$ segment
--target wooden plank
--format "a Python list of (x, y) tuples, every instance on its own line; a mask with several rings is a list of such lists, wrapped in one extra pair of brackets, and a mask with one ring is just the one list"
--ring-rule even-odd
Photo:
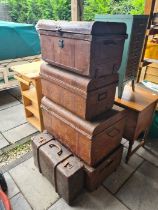
[(154, 13), (158, 13), (158, 0), (156, 0), (154, 11)]
[(158, 84), (158, 77), (154, 75), (146, 74), (145, 76), (145, 80), (150, 81), (150, 82)]
[(120, 105), (126, 108), (130, 108), (130, 109), (135, 111), (140, 112), (142, 111), (153, 103), (157, 101), (158, 100), (158, 96), (149, 92), (146, 91), (142, 88), (137, 85), (136, 85), (134, 93), (132, 90), (130, 86), (126, 85), (124, 89), (123, 95), (121, 99), (117, 97), (115, 99), (115, 103), (118, 105)]
[(146, 0), (145, 3), (145, 5), (144, 14), (149, 15), (152, 13), (153, 13), (154, 9), (154, 7), (156, 0)]
[(146, 74), (153, 75), (158, 77), (158, 68), (148, 67), (147, 66)]
[(43, 61), (37, 61), (35, 62), (34, 62), (26, 64), (17, 65), (12, 67), (12, 70), (16, 72), (16, 73), (31, 79), (33, 78), (37, 78), (39, 77), (40, 67), (40, 66)]
[(71, 17), (72, 21), (81, 21), (82, 20), (83, 6), (83, 0), (71, 0)]

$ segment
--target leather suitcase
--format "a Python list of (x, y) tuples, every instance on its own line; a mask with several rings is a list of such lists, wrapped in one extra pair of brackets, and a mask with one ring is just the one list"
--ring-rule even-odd
[(44, 62), (41, 66), (40, 76), (41, 74), (42, 89), (43, 95), (58, 104), (82, 118), (87, 120), (91, 120), (98, 115), (112, 108), (114, 101), (116, 87), (118, 80), (118, 74), (111, 75), (98, 79), (91, 79), (83, 77), (73, 73), (62, 70), (58, 68), (53, 67), (45, 63)]
[[(70, 152), (56, 140), (52, 138), (52, 140), (50, 140), (50, 135), (46, 134), (40, 134), (33, 138), (32, 145), (35, 165), (39, 168), (40, 173), (42, 173), (55, 187), (57, 193), (67, 201), (70, 205), (73, 201), (82, 190), (84, 186), (84, 173), (83, 166), (82, 162), (72, 155), (72, 153)], [(42, 137), (42, 142), (41, 140)]]
[(66, 146), (74, 153), (83, 160), (89, 165), (94, 166), (106, 156), (115, 148), (119, 145), (121, 140), (124, 129), (126, 111), (122, 108), (114, 105), (113, 109), (99, 116), (92, 122), (83, 120), (67, 110), (51, 101), (45, 97), (42, 100), (42, 106), (44, 122), (45, 129), (56, 137), (60, 141)]
[(93, 78), (97, 78), (114, 73), (117, 73), (121, 64), (122, 56), (124, 45), (125, 39), (127, 38), (126, 31), (126, 25), (123, 23), (97, 22), (76, 22), (44, 20), (40, 20), (37, 25), (40, 35), (42, 55), (42, 59), (53, 65), (58, 66), (77, 73), (83, 75)]
[(85, 164), (84, 163), (85, 177), (85, 186), (87, 190), (92, 191), (96, 190), (108, 176), (114, 172), (120, 164), (122, 157), (123, 150), (123, 146), (122, 145), (118, 145), (120, 146), (113, 151), (113, 152), (94, 168), (89, 166)]

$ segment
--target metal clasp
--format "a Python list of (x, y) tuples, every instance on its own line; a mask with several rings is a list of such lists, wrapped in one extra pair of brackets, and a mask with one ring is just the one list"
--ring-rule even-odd
[(58, 42), (58, 46), (61, 48), (65, 47), (64, 46), (64, 40), (59, 40)]

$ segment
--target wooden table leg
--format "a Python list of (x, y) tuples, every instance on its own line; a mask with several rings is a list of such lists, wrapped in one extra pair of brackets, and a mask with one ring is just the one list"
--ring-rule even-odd
[(136, 81), (132, 80), (132, 90), (134, 93), (135, 89), (135, 82)]
[(145, 147), (145, 143), (147, 139), (147, 134), (148, 136), (149, 129), (146, 129), (145, 133), (144, 131), (144, 137), (143, 135), (144, 144), (143, 146), (145, 149), (144, 145)]
[(130, 156), (131, 156), (132, 148), (134, 141), (129, 141), (129, 145), (128, 150), (125, 161), (125, 163), (128, 163)]
[(142, 139), (140, 143), (139, 142), (139, 146), (138, 144), (132, 151), (132, 148), (134, 141), (129, 141), (129, 146), (128, 151), (126, 157), (125, 163), (129, 163), (128, 162), (130, 158), (140, 147), (144, 147), (146, 139), (147, 139), (148, 129), (145, 130), (147, 131), (145, 131)]

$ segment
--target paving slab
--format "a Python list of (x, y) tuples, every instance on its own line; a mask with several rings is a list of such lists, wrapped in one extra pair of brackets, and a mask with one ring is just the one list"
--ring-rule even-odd
[(123, 145), (128, 143), (128, 141), (124, 138), (122, 138), (121, 143), (122, 145), (123, 143)]
[(20, 104), (20, 103), (17, 99), (12, 96), (6, 91), (0, 91), (0, 110), (1, 110), (14, 106), (18, 104)]
[(37, 129), (33, 127), (33, 126), (28, 123), (24, 123), (26, 124), (19, 125), (19, 126), (9, 130), (5, 132), (3, 132), (4, 137), (11, 143), (13, 144), (14, 143), (18, 141), (28, 137), (33, 134), (37, 132)]
[(8, 197), (11, 198), (20, 192), (17, 186), (11, 176), (6, 172), (4, 175), (8, 188)]
[(21, 87), (16, 87), (11, 89), (10, 90), (9, 88), (8, 93), (16, 98), (16, 99), (21, 101), (22, 99), (20, 88)]
[(145, 161), (142, 165), (134, 174), (128, 181), (120, 190), (116, 195), (126, 206), (133, 210), (154, 210), (158, 209), (158, 201), (157, 197), (158, 193), (158, 168), (149, 163), (150, 162)]
[(22, 193), (25, 197), (26, 199), (34, 210), (42, 210), (46, 209), (52, 205), (59, 197), (52, 186), (39, 172), (34, 165), (33, 160), (33, 158), (32, 158), (10, 170), (9, 172), (12, 177)]
[(22, 104), (18, 104), (18, 105), (5, 109), (0, 111), (0, 132), (3, 132), (18, 126), (22, 124), (26, 123), (26, 120), (24, 112), (24, 108)]
[(23, 195), (20, 193), (15, 196), (10, 200), (11, 204), (12, 210), (32, 210), (32, 209), (28, 203), (25, 199)]
[(127, 151), (126, 147), (125, 149), (124, 147), (123, 157), (120, 165), (116, 171), (117, 172), (112, 173), (111, 176), (110, 176), (104, 181), (103, 186), (105, 186), (109, 191), (113, 193), (113, 194), (117, 192), (126, 181), (131, 175), (140, 165), (144, 160), (136, 154), (133, 155), (130, 159), (127, 165), (125, 162), (125, 159)]
[(146, 149), (142, 147), (137, 151), (137, 154), (144, 158), (146, 160), (157, 166), (158, 166), (158, 152), (157, 154), (151, 150)]
[(0, 149), (1, 149), (9, 145), (9, 143), (0, 132)]
[(102, 186), (92, 193), (85, 192), (80, 196), (77, 199), (74, 203), (73, 206), (69, 206), (63, 199), (58, 200), (52, 207), (47, 210), (51, 210), (90, 210), (127, 210), (127, 208), (112, 195), (105, 189)]
[[(143, 158), (144, 159), (152, 163), (157, 166), (158, 166), (158, 138), (156, 141), (156, 139), (154, 140), (148, 140), (145, 145), (145, 149), (144, 147), (140, 147), (136, 152), (136, 154), (137, 154)], [(140, 143), (137, 141), (135, 141), (133, 147), (134, 148)], [(128, 144), (126, 143), (123, 145), (126, 147), (128, 147)]]

